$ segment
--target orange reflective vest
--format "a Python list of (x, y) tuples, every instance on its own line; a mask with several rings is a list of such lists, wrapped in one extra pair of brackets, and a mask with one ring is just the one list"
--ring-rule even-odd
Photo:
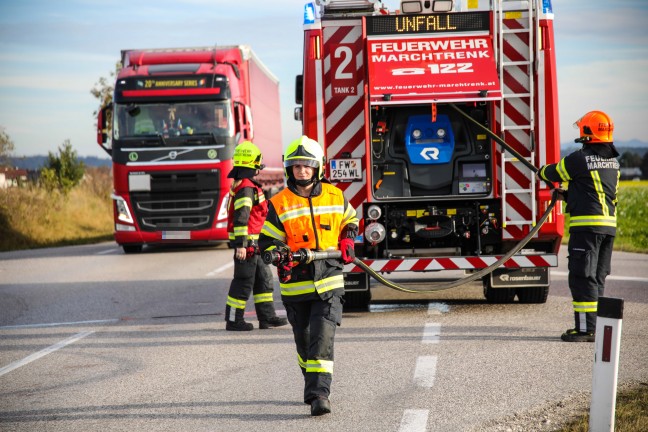
[[(317, 185), (322, 190), (308, 198), (300, 196), (289, 189), (284, 189), (270, 199), (271, 204), (266, 221), (261, 232), (260, 245), (265, 251), (275, 247), (269, 245), (272, 239), (286, 243), (293, 252), (302, 248), (314, 250), (337, 250), (340, 236), (346, 232), (347, 225), (354, 225), (354, 233), (358, 223), (355, 210), (345, 199), (341, 190), (331, 184), (322, 182)], [(342, 271), (343, 265), (336, 260), (324, 260), (298, 266), (293, 272), (293, 279), (286, 283), (280, 283), (282, 295), (284, 299), (315, 293), (325, 299), (333, 290), (345, 288)], [(303, 277), (298, 269), (303, 266), (311, 266), (308, 277)]]

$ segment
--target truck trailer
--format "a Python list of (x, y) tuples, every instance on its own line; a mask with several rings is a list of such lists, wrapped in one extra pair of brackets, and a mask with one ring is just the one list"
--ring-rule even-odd
[[(465, 271), (471, 273), (491, 266), (515, 247), (536, 225), (553, 200), (550, 188), (536, 179), (534, 168), (560, 159), (557, 84), (553, 29), (553, 14), (550, 0), (471, 0), (401, 1), (399, 11), (390, 11), (378, 0), (318, 0), (304, 5), (303, 72), (297, 76), (295, 119), (302, 122), (303, 134), (318, 141), (326, 151), (328, 176), (356, 209), (361, 222), (361, 234), (356, 240), (356, 255), (376, 273)], [(550, 285), (549, 268), (557, 266), (557, 256), (563, 234), (563, 216), (560, 206), (554, 206), (542, 227), (523, 248), (482, 280), (485, 298), (490, 302), (546, 303)], [(355, 264), (345, 266), (346, 303), (365, 308), (371, 299), (369, 276)], [(510, 150), (500, 146), (497, 138), (506, 143)]]
[(227, 199), (231, 181), (227, 176), (231, 169), (234, 147), (245, 139), (254, 142), (263, 152), (266, 167), (258, 178), (269, 195), (283, 186), (283, 171), (281, 163), (281, 135), (278, 79), (260, 62), (248, 45), (212, 47), (122, 50), (121, 55), (121, 68), (116, 79), (112, 104), (101, 109), (98, 118), (98, 143), (113, 158), (115, 239), (126, 253), (137, 253), (146, 245), (172, 243), (220, 242), (227, 241)]

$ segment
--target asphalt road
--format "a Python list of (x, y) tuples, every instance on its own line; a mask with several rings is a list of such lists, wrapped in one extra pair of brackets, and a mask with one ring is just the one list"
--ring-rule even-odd
[[(476, 431), (512, 415), (591, 392), (594, 344), (570, 344), (559, 341), (560, 332), (573, 325), (564, 254), (552, 275), (552, 288), (546, 305), (489, 305), (484, 302), (480, 286), (475, 284), (430, 295), (423, 299), (376, 288), (370, 312), (345, 312), (337, 337), (331, 415), (311, 419), (308, 406), (302, 403), (302, 382), (289, 326), (243, 333), (224, 332), (223, 312), (232, 272), (232, 252), (223, 248), (179, 248), (145, 249), (142, 254), (126, 255), (113, 242), (96, 245), (0, 253), (0, 430), (5, 431), (353, 431)], [(618, 383), (648, 382), (648, 255), (614, 253), (613, 269), (605, 295), (625, 299)], [(247, 319), (258, 324), (252, 311)], [(275, 306), (283, 314), (279, 300)]]

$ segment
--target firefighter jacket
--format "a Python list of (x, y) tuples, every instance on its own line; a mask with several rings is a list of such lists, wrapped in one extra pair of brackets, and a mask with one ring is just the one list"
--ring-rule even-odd
[(540, 169), (539, 176), (545, 180), (555, 182), (568, 182), (568, 190), (566, 200), (566, 211), (569, 215), (569, 232), (589, 232), (612, 235), (616, 235), (616, 215), (617, 195), (620, 173), (620, 165), (614, 157), (606, 158), (598, 154), (586, 144), (580, 149), (563, 158), (559, 163), (546, 165)]
[[(276, 241), (286, 244), (293, 252), (303, 248), (319, 251), (337, 249), (340, 238), (356, 238), (358, 227), (358, 221), (355, 210), (347, 201), (341, 190), (327, 182), (317, 182), (308, 198), (300, 196), (291, 184), (270, 199), (267, 217), (260, 236), (259, 243), (261, 250), (269, 250), (277, 247)], [(318, 295), (323, 301), (329, 298), (337, 291), (340, 295), (344, 288), (343, 265), (339, 260), (320, 260), (305, 264), (300, 264), (293, 268), (291, 280), (280, 284), (283, 301), (303, 301), (315, 299)]]
[(262, 189), (259, 184), (250, 179), (244, 178), (237, 185), (236, 181), (229, 193), (228, 214), (228, 223), (227, 227), (230, 244), (232, 248), (245, 247), (256, 243), (267, 213), (268, 204)]

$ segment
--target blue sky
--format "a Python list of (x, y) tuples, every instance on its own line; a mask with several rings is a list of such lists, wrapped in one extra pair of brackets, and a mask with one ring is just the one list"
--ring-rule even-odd
[[(250, 0), (234, 2), (227, 0), (110, 0), (103, 2), (92, 0), (21, 0), (0, 2), (0, 122), (15, 144), (14, 156), (46, 155), (48, 151), (54, 152), (67, 138), (80, 156), (108, 157), (96, 144), (93, 113), (99, 104), (89, 91), (101, 77), (107, 77), (118, 60), (121, 49), (249, 44), (259, 57), (280, 80), (283, 138), (286, 143), (300, 135), (300, 124), (293, 120), (294, 96), (294, 78), (301, 70), (303, 0)], [(561, 142), (572, 142), (576, 132), (571, 124), (588, 110), (599, 109), (608, 112), (615, 121), (615, 141), (627, 141), (635, 139), (647, 142), (645, 126), (648, 121), (648, 87), (646, 80), (648, 65), (648, 0), (553, 0), (560, 99)], [(392, 10), (398, 6), (398, 0), (383, 1)]]

